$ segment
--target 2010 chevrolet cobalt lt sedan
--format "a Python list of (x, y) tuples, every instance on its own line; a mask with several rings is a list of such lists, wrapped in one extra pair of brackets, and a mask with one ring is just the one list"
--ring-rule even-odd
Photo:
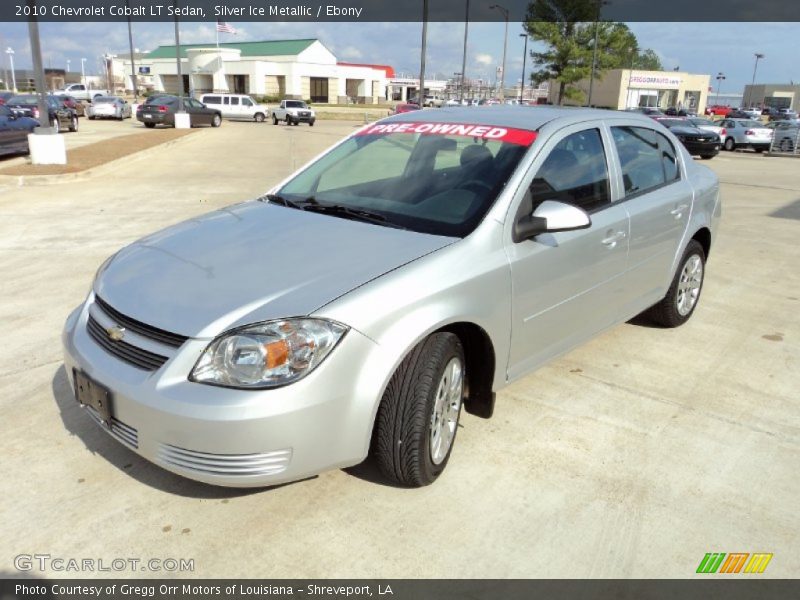
[(232, 206), (163, 230), (120, 250), (100, 267), (87, 300), (68, 317), (63, 335), (66, 369), (78, 400), (90, 416), (116, 439), (154, 463), (186, 477), (225, 486), (260, 486), (295, 480), (329, 469), (358, 464), (371, 452), (387, 477), (408, 487), (430, 484), (443, 472), (453, 448), (461, 409), (490, 418), (497, 390), (593, 336), (644, 311), (665, 326), (681, 326), (695, 311), (721, 210), (717, 177), (693, 160), (669, 131), (644, 115), (579, 109), (489, 107), (474, 109), (453, 108), (396, 115), (360, 129), (258, 199)]

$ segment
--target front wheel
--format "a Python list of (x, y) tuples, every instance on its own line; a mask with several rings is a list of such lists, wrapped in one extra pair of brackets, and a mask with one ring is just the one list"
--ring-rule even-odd
[(265, 115), (261, 113), (257, 113), (254, 117), (255, 122), (260, 123), (264, 122), (265, 118)]
[(278, 121), (277, 117), (273, 114), (272, 118), (273, 124), (274, 125), (278, 125)]
[(708, 160), (714, 158), (715, 155), (713, 154), (704, 154), (706, 155), (701, 155), (701, 158), (704, 160)]
[(733, 151), (735, 148), (735, 141), (731, 138), (727, 138), (725, 141), (724, 146), (725, 150), (729, 151)]
[(221, 119), (220, 115), (214, 115), (211, 122), (212, 127), (220, 127), (221, 123)]
[(51, 126), (53, 128), (56, 134), (60, 132), (60, 124), (58, 118), (56, 118), (52, 121)]
[(706, 256), (702, 246), (695, 240), (691, 240), (687, 246), (666, 296), (660, 302), (649, 309), (647, 313), (655, 322), (665, 327), (678, 327), (687, 321), (691, 316), (699, 300), (704, 280), (705, 264)]
[(79, 124), (77, 116), (73, 116), (71, 120), (71, 123), (69, 129), (70, 132), (77, 132), (79, 127)]
[(313, 120), (309, 121), (309, 126), (313, 127), (315, 122), (316, 121)]
[(464, 393), (466, 372), (463, 347), (458, 337), (451, 333), (435, 333), (417, 345), (398, 367), (386, 388), (376, 418), (373, 453), (383, 474), (399, 484), (411, 487), (420, 487), (433, 483), (444, 470), (454, 445)]

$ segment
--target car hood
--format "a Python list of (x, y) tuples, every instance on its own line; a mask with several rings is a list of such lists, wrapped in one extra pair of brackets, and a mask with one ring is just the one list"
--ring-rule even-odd
[(669, 128), (672, 133), (676, 135), (705, 135), (710, 132), (704, 131), (698, 128), (691, 126), (677, 126)]
[(455, 242), (455, 238), (412, 232), (252, 201), (224, 209), (181, 223), (140, 240), (121, 250), (107, 265), (95, 282), (94, 292), (121, 313), (155, 327), (190, 337), (212, 337), (232, 327), (271, 319), (307, 315), (344, 294), (392, 270)]

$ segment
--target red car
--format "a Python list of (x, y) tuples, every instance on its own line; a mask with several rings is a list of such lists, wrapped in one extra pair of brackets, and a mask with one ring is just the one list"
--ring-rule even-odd
[(421, 109), (419, 105), (411, 103), (402, 103), (396, 105), (393, 110), (388, 112), (389, 116), (397, 114), (415, 111)]
[(7, 100), (15, 95), (14, 92), (6, 91), (2, 92), (0, 92), (0, 105), (1, 105), (5, 104)]
[(730, 106), (716, 105), (709, 105), (705, 110), (705, 115), (717, 115), (727, 117), (729, 113), (734, 109)]

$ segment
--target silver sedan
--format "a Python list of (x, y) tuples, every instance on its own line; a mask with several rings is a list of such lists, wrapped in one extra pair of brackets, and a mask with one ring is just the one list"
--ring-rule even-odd
[(763, 152), (770, 149), (773, 137), (773, 131), (762, 123), (752, 119), (724, 119), (718, 124), (726, 130), (723, 142), (723, 147), (730, 152), (737, 148), (749, 148), (759, 152)]
[(114, 96), (98, 96), (92, 100), (92, 103), (87, 107), (86, 112), (89, 119), (92, 120), (99, 118), (109, 118), (121, 120), (132, 117), (131, 105), (127, 101), (122, 98)]
[(101, 265), (86, 300), (68, 316), (63, 335), (66, 371), (85, 413), (120, 443), (173, 473), (214, 484), (241, 487), (277, 484), (360, 463), (371, 453), (387, 479), (408, 486), (428, 485), (443, 473), (453, 450), (461, 409), (489, 419), (499, 389), (596, 335), (645, 311), (654, 322), (671, 328), (685, 323), (696, 310), (721, 211), (717, 176), (694, 161), (670, 131), (643, 115), (597, 110), (501, 107), (406, 112), (363, 127), (259, 198), (172, 226), (121, 249)]

